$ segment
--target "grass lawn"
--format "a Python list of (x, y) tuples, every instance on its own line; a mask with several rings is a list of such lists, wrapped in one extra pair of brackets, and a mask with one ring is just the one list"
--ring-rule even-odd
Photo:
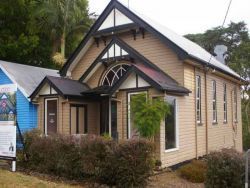
[[(79, 188), (84, 186), (76, 185), (71, 185), (64, 182), (52, 182), (47, 180), (43, 180), (37, 177), (36, 177), (18, 172), (13, 173), (7, 170), (4, 170), (0, 169), (0, 187), (3, 188), (34, 188), (72, 188), (70, 187)], [(194, 184), (186, 181), (177, 176), (175, 172), (168, 172), (170, 173), (166, 173), (152, 177), (151, 180), (150, 185), (149, 183), (148, 188), (183, 188), (183, 187), (188, 188), (204, 188), (204, 184)], [(85, 186), (88, 187), (90, 186)]]
[[(93, 185), (74, 183), (76, 182), (68, 182), (56, 180), (50, 177), (44, 176), (38, 174), (34, 175), (34, 174), (29, 175), (21, 172), (11, 172), (8, 170), (9, 166), (4, 163), (0, 160), (0, 188), (73, 188), (71, 187), (78, 188), (83, 187), (87, 188), (89, 187), (93, 187)], [(165, 172), (165, 173), (154, 176), (153, 175), (150, 179), (149, 186), (148, 184), (147, 188), (199, 188), (204, 188), (204, 184), (199, 184), (191, 183), (185, 180), (178, 176), (176, 172)]]
[(3, 188), (23, 188), (21, 187), (30, 188), (62, 188), (81, 187), (79, 186), (75, 186), (68, 184), (63, 183), (59, 183), (51, 182), (46, 180), (42, 180), (36, 177), (23, 174), (23, 173), (16, 172), (14, 173), (7, 170), (0, 169), (0, 187)]

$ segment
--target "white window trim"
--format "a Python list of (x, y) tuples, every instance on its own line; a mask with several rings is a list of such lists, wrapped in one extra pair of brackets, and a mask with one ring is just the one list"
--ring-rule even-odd
[(237, 93), (237, 89), (235, 88), (234, 87), (233, 94), (233, 111), (234, 109), (233, 114), (233, 119), (234, 123), (237, 123), (238, 121), (238, 114), (237, 110), (238, 106), (237, 95), (238, 97)]
[(58, 127), (58, 98), (46, 98), (45, 101), (45, 111), (44, 126), (44, 130), (45, 136), (48, 136), (47, 131), (47, 101), (56, 100), (57, 102), (57, 129)]
[(128, 137), (127, 135), (128, 139), (131, 139), (131, 120), (130, 107), (131, 95), (135, 95), (145, 93), (146, 95), (146, 101), (147, 99), (147, 91), (141, 91), (139, 92), (132, 92), (128, 93), (128, 112), (127, 110), (128, 116), (128, 125), (127, 130), (128, 128), (127, 132), (128, 130)]
[[(176, 103), (175, 112), (175, 118), (176, 126), (175, 133), (176, 143), (176, 147), (174, 148), (169, 149), (165, 149), (165, 153), (167, 153), (177, 151), (179, 150), (179, 117), (178, 119), (179, 115), (179, 108), (178, 101), (177, 97), (168, 96), (164, 96), (166, 97), (165, 100), (167, 103), (166, 99), (169, 97), (175, 98), (175, 105)], [(164, 143), (165, 143), (166, 136), (164, 132), (165, 137), (164, 138)], [(166, 145), (164, 144), (164, 148), (166, 148)], [(164, 125), (165, 127), (165, 124)]]
[[(212, 83), (212, 118), (213, 122), (212, 120), (213, 123), (217, 123), (217, 117), (218, 119), (217, 114), (217, 85), (215, 80), (213, 80)], [(215, 102), (215, 110), (213, 109), (213, 105)], [(215, 120), (214, 117), (214, 110), (215, 112)], [(215, 95), (215, 100), (214, 98)]]
[[(196, 112), (196, 121), (199, 125), (202, 121), (202, 119), (201, 114), (202, 116), (201, 107), (201, 77), (200, 75), (196, 75), (196, 104), (195, 102), (196, 106), (195, 104)], [(197, 111), (198, 113), (197, 105), (197, 101), (199, 100), (199, 114), (200, 118), (201, 119), (197, 120)], [(198, 97), (197, 93), (198, 94), (197, 90), (199, 87), (199, 98)], [(199, 78), (200, 84), (198, 84), (197, 79), (198, 78)]]
[(223, 120), (224, 118), (223, 122), (226, 123), (227, 123), (228, 119), (228, 109), (227, 94), (227, 85), (225, 82), (223, 85)]
[[(107, 70), (102, 78), (101, 85), (103, 85), (106, 79), (108, 74), (112, 71), (114, 74), (114, 76), (111, 82), (109, 82), (111, 81), (107, 79), (109, 83), (109, 86), (113, 86), (114, 84), (113, 82), (115, 77), (119, 78), (118, 79), (118, 80), (125, 74), (127, 70), (126, 70), (121, 66), (125, 65), (130, 66), (129, 64), (125, 63), (119, 63), (117, 64), (116, 64), (112, 66)], [(123, 70), (123, 74), (121, 76), (117, 75), (117, 73), (119, 70)], [(116, 67), (117, 67), (120, 66), (120, 68), (115, 72), (112, 70)]]

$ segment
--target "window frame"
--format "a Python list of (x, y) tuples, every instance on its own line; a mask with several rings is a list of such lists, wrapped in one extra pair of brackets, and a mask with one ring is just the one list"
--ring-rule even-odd
[(233, 91), (233, 119), (234, 123), (237, 123), (238, 121), (238, 114), (237, 110), (238, 106), (237, 101), (237, 88), (235, 87)]
[[(201, 125), (202, 121), (202, 117), (201, 106), (201, 77), (200, 75), (196, 75), (196, 122), (199, 125)], [(198, 105), (197, 106), (198, 103), (199, 101), (199, 107)], [(198, 110), (198, 106), (199, 108)], [(199, 112), (199, 116), (198, 115)], [(199, 117), (199, 119), (197, 118)]]
[(227, 103), (228, 105), (227, 98), (227, 85), (225, 82), (223, 85), (223, 122), (226, 123), (228, 122), (228, 106)]
[[(130, 66), (130, 64), (126, 63), (119, 63), (117, 64), (116, 64), (110, 67), (106, 70), (104, 75), (103, 76), (101, 80), (101, 86), (108, 86), (112, 87), (122, 76), (126, 73)], [(109, 79), (109, 75), (112, 74), (113, 74), (111, 79), (110, 77)], [(105, 84), (106, 80), (108, 83), (109, 84)], [(119, 72), (121, 71), (121, 73), (119, 76)], [(116, 69), (118, 70), (115, 70)]]
[(212, 120), (213, 124), (217, 124), (218, 121), (216, 120), (218, 119), (217, 116), (218, 116), (217, 111), (217, 90), (216, 81), (214, 80), (212, 80)]
[[(179, 109), (178, 111), (178, 101), (177, 97), (171, 96), (166, 96), (164, 99), (164, 100), (167, 104), (169, 99), (174, 99), (175, 101), (175, 136), (176, 146), (175, 148), (167, 149), (166, 148), (166, 144), (164, 144), (165, 146), (164, 145), (165, 153), (167, 153), (177, 151), (179, 150), (179, 128), (178, 113)], [(166, 143), (166, 135), (164, 131), (165, 138), (164, 136), (164, 143)], [(166, 130), (166, 125), (164, 120), (165, 132)]]

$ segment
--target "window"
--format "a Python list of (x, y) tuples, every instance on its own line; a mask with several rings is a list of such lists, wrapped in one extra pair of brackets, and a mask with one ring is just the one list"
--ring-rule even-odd
[(233, 113), (234, 118), (233, 118), (235, 123), (236, 121), (237, 123), (237, 90), (236, 87), (233, 91), (233, 109), (234, 115)]
[(224, 87), (223, 90), (224, 91), (223, 98), (223, 107), (224, 111), (223, 109), (224, 115), (224, 122), (227, 122), (227, 85), (225, 84), (222, 86)]
[(196, 119), (197, 123), (201, 123), (201, 77), (197, 75), (196, 78)]
[(102, 84), (102, 85), (109, 86), (113, 86), (124, 74), (128, 69), (129, 67), (129, 65), (125, 64), (119, 64), (112, 67), (112, 68), (108, 70), (104, 77)]
[(217, 123), (217, 108), (216, 93), (216, 81), (213, 80), (212, 83), (212, 98), (213, 112), (213, 123)]
[(170, 113), (165, 119), (165, 150), (170, 151), (173, 149), (177, 149), (178, 147), (178, 139), (177, 114), (177, 108), (176, 99), (172, 97), (167, 97), (167, 103), (169, 104), (170, 108)]

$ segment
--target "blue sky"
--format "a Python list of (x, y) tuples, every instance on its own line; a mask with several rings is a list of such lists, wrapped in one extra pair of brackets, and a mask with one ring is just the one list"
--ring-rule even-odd
[[(222, 24), (228, 5), (230, 0), (130, 0), (130, 7), (135, 10), (155, 20), (176, 32), (177, 33), (182, 35), (190, 33), (199, 33), (211, 28)], [(250, 0), (232, 0), (231, 6), (226, 22), (227, 25), (230, 21), (238, 22), (239, 21), (244, 21), (248, 24), (248, 28), (250, 28)], [(99, 14), (101, 13), (110, 0), (89, 0), (90, 12), (95, 12)], [(125, 4), (127, 4), (128, 0), (119, 0)]]

